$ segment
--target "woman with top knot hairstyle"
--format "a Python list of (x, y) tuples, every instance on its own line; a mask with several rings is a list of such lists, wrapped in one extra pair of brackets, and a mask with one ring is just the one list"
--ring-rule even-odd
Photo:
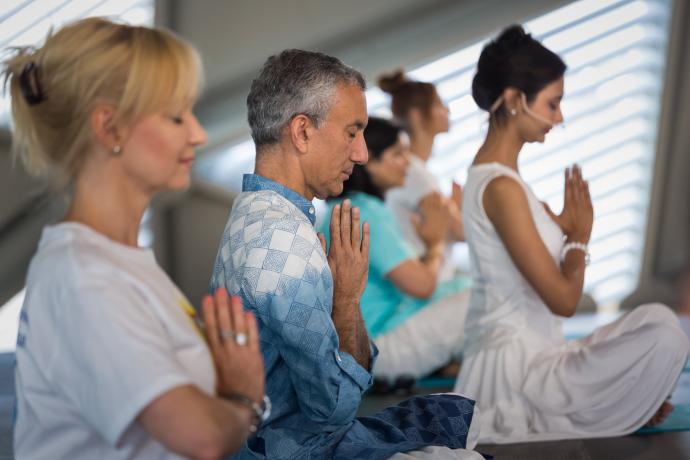
[(489, 116), (489, 131), (469, 170), (463, 201), (465, 233), (469, 247), (474, 282), (466, 325), (464, 361), (455, 390), (476, 399), (482, 414), (481, 442), (498, 443), (585, 437), (608, 437), (628, 434), (647, 424), (659, 424), (673, 408), (667, 401), (688, 358), (689, 343), (672, 311), (659, 303), (640, 306), (581, 340), (565, 341), (560, 318), (573, 316), (582, 292), (594, 213), (587, 184), (578, 165), (566, 169), (564, 207), (558, 216), (540, 201), (520, 175), (519, 158), (524, 143), (543, 142), (551, 128), (564, 120), (559, 106), (564, 93), (565, 62), (516, 25), (506, 29), (483, 48), (472, 86), (473, 99)]
[(431, 201), (443, 201), (450, 219), (450, 225), (442, 243), (443, 262), (439, 275), (440, 281), (448, 281), (456, 277), (456, 267), (452, 259), (452, 243), (464, 240), (464, 235), (461, 208), (462, 200), (462, 190), (459, 184), (454, 183), (451, 197), (442, 196), (438, 181), (427, 168), (427, 163), (432, 154), (435, 138), (440, 134), (449, 132), (449, 111), (438, 94), (434, 84), (409, 79), (399, 71), (379, 77), (379, 87), (391, 96), (391, 108), (395, 119), (408, 133), (410, 145), (410, 164), (405, 179), (405, 183), (388, 191), (385, 196), (386, 204), (392, 211), (399, 223), (405, 238), (418, 255), (424, 255), (425, 246), (417, 231), (417, 223), (426, 218), (434, 218), (425, 211)]

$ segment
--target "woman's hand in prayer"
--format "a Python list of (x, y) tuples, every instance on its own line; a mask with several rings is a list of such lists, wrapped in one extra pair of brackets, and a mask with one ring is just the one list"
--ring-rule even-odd
[(447, 201), (450, 214), (450, 218), (449, 233), (451, 241), (465, 241), (464, 224), (462, 213), (463, 190), (460, 184), (454, 181), (452, 183), (452, 192), (451, 196)]
[(452, 185), (452, 191), (450, 199), (451, 204), (455, 205), (456, 208), (461, 211), (462, 210), (463, 190), (461, 185), (453, 180)]
[(439, 192), (432, 192), (421, 199), (418, 206), (419, 215), (412, 215), (412, 222), (417, 233), (428, 249), (435, 247), (443, 243), (447, 237), (451, 219), (451, 213), (446, 199)]
[(258, 403), (262, 402), (264, 394), (264, 366), (259, 344), (258, 330), (256, 320), (252, 313), (244, 310), (241, 299), (237, 296), (229, 297), (225, 289), (219, 287), (213, 295), (206, 295), (203, 300), (203, 313), (207, 338), (214, 360), (217, 376), (217, 392), (220, 397), (226, 394), (237, 394), (242, 395)]
[(588, 243), (591, 235), (593, 220), (593, 209), (587, 181), (583, 180), (581, 169), (577, 164), (570, 168), (566, 168), (565, 176), (564, 204), (562, 213), (558, 216), (544, 202), (544, 208), (551, 217), (560, 227), (569, 240), (582, 243)]

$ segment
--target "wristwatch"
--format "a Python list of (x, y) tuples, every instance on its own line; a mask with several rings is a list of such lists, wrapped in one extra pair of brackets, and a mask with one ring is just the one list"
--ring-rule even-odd
[(225, 399), (231, 401), (241, 404), (249, 408), (253, 413), (253, 421), (249, 428), (250, 432), (254, 433), (258, 430), (262, 423), (266, 421), (270, 417), (271, 411), (271, 403), (270, 398), (266, 395), (263, 396), (262, 404), (260, 404), (241, 394), (235, 393), (225, 393), (219, 396)]

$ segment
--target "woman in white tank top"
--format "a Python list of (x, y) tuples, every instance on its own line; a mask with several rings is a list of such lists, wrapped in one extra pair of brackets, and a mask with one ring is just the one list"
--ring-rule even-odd
[(559, 317), (572, 317), (582, 292), (588, 244), (594, 217), (588, 187), (578, 166), (566, 170), (564, 210), (557, 216), (538, 200), (519, 174), (518, 157), (524, 142), (542, 142), (552, 126), (563, 121), (560, 108), (566, 64), (518, 26), (511, 26), (482, 50), (473, 84), (473, 96), (478, 105), (490, 113), (490, 130), (470, 169), (463, 201), (465, 233), (470, 250), (474, 283), (465, 332), (467, 341), (463, 366), (455, 390), (474, 398), (482, 412), (482, 442), (499, 443), (583, 437), (607, 437), (631, 433), (644, 425), (660, 423), (673, 408), (666, 400), (672, 391), (688, 357), (689, 344), (674, 315), (667, 307), (657, 304), (641, 306), (581, 340), (565, 341)]

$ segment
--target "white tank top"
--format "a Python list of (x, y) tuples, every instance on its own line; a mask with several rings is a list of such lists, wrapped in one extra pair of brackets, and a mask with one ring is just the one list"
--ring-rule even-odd
[(543, 344), (564, 341), (560, 319), (552, 313), (516, 267), (483, 207), (483, 194), (490, 181), (499, 176), (511, 177), (523, 187), (535, 225), (550, 254), (558, 263), (563, 243), (563, 232), (547, 213), (528, 185), (523, 181), (517, 172), (499, 163), (490, 163), (470, 166), (467, 182), (464, 189), (463, 212), (466, 239), (469, 247), (473, 285), (469, 311), (465, 327), (466, 339), (466, 357), (483, 348), (504, 346), (515, 340), (528, 340)]

